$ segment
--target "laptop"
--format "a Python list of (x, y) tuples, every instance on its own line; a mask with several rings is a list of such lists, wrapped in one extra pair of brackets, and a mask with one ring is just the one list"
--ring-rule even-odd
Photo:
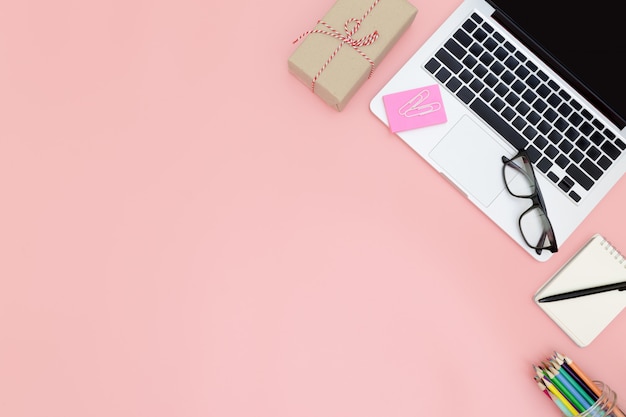
[[(532, 249), (525, 241), (519, 226), (520, 215), (533, 204), (528, 198), (515, 198), (506, 188), (503, 177), (503, 157), (510, 158), (523, 148), (529, 156), (558, 245), (562, 246), (586, 217), (620, 179), (626, 170), (626, 71), (621, 62), (626, 55), (626, 37), (622, 32), (625, 16), (617, 10), (616, 3), (575, 3), (558, 0), (551, 0), (549, 7), (540, 0), (465, 0), (371, 100), (370, 109), (385, 125), (390, 126), (390, 114), (400, 113), (417, 121), (422, 115), (414, 109), (422, 109), (431, 116), (436, 112), (446, 112), (436, 123), (392, 131), (460, 191), (524, 250), (538, 261), (546, 261), (553, 255), (553, 251)], [(412, 97), (398, 109), (385, 99), (409, 91)], [(412, 106), (418, 97), (423, 106)]]

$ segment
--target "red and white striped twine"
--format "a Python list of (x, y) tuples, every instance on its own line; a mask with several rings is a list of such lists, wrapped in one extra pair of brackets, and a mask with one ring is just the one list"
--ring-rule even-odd
[(324, 26), (329, 30), (320, 29), (316, 29), (308, 31), (299, 36), (293, 43), (296, 43), (310, 34), (315, 33), (327, 35), (339, 40), (340, 44), (333, 52), (321, 68), (313, 79), (311, 85), (311, 90), (314, 91), (316, 82), (322, 73), (345, 44), (350, 46), (365, 59), (369, 62), (371, 67), (368, 79), (373, 75), (375, 65), (374, 61), (363, 52), (360, 47), (371, 45), (378, 39), (379, 35), (378, 30), (359, 39), (353, 39), (353, 37), (359, 29), (363, 20), (368, 16), (380, 0), (375, 0), (374, 2), (366, 12), (361, 19), (353, 18), (348, 19), (344, 25), (345, 34), (341, 33), (324, 21), (320, 20), (316, 23)]

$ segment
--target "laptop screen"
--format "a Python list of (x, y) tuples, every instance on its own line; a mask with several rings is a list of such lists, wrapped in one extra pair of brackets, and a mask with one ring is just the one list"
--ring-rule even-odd
[[(604, 114), (622, 129), (626, 123), (626, 66), (621, 62), (626, 56), (626, 37), (623, 32), (625, 21), (622, 13), (616, 9), (620, 2), (581, 3), (557, 0), (488, 0), (495, 8), (500, 10), (519, 26), (529, 37), (549, 51), (552, 58), (559, 62), (572, 73), (579, 82), (587, 86), (594, 93), (585, 97), (600, 107), (602, 102), (612, 109), (616, 114), (605, 110)], [(561, 71), (557, 71), (565, 78), (569, 79), (569, 75)], [(543, 57), (532, 45), (527, 44), (533, 51)], [(512, 28), (501, 20), (508, 29)]]

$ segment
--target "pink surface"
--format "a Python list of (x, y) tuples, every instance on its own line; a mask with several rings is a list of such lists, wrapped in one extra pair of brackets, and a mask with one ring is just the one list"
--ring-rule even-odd
[(287, 72), (286, 60), (295, 47), (291, 42), (325, 13), (333, 0), (294, 3), (286, 0), (224, 2), (107, 0), (50, 2), (27, 0), (4, 3), (0, 17), (0, 181), (2, 193), (0, 227), (0, 417), (210, 416), (215, 417), (424, 416), (559, 415), (533, 383), (531, 364), (559, 349), (626, 398), (625, 315), (620, 316), (588, 348), (578, 348), (531, 302), (535, 290), (596, 231), (604, 234), (617, 247), (626, 248), (626, 225), (623, 219), (626, 184), (623, 180), (550, 261), (541, 264), (529, 257), (374, 117), (367, 106), (374, 95), (457, 4), (458, 0), (416, 1), (417, 20), (341, 114), (331, 109)]
[(435, 84), (410, 90), (397, 92), (383, 96), (383, 100), (390, 129), (393, 132), (399, 132), (443, 123), (447, 121), (444, 104), (440, 93), (439, 86)]

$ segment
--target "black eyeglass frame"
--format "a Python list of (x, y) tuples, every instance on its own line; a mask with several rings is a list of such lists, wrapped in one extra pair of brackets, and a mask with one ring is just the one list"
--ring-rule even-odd
[[(540, 255), (544, 249), (554, 253), (558, 251), (558, 247), (553, 227), (547, 213), (547, 209), (529, 156), (526, 150), (522, 149), (514, 156), (510, 158), (502, 156), (503, 167), (502, 174), (506, 189), (513, 197), (531, 199), (532, 205), (521, 214), (518, 220), (518, 225), (521, 234), (526, 244)], [(533, 209), (540, 209), (543, 213), (542, 219), (544, 224), (542, 236), (539, 242), (545, 241), (546, 236), (550, 246), (539, 246), (539, 244), (532, 245), (527, 239), (522, 228), (522, 218)], [(520, 195), (515, 193), (510, 189), (506, 179), (505, 171), (507, 166), (516, 170), (527, 177), (533, 186), (534, 190), (530, 195)], [(520, 157), (525, 165), (525, 169), (512, 162)]]

